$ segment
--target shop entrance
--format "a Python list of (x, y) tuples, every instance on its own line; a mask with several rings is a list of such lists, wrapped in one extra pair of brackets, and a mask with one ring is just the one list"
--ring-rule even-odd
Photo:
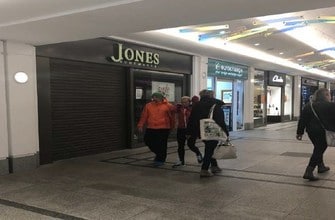
[(282, 98), (281, 100), (282, 88), (280, 87), (272, 86), (268, 86), (267, 89), (267, 121), (268, 123), (272, 123), (281, 122), (281, 112)]
[(318, 86), (304, 85), (302, 85), (301, 90), (301, 112), (302, 110), (306, 105), (307, 104), (309, 103), (310, 98), (318, 88)]
[[(139, 133), (136, 128), (137, 124), (140, 119), (142, 111), (146, 103), (150, 102), (152, 93), (157, 92), (162, 92), (170, 103), (173, 104), (180, 102), (181, 98), (186, 92), (186, 86), (188, 77), (183, 74), (178, 74), (145, 70), (133, 69), (131, 74), (133, 85), (131, 96), (132, 103), (131, 106), (132, 110), (130, 111), (133, 112), (131, 122), (132, 126), (131, 134), (132, 140), (131, 147), (139, 147), (144, 146), (143, 133)], [(176, 136), (175, 131), (171, 132), (169, 137), (175, 141)]]
[(230, 131), (243, 129), (243, 81), (239, 80), (232, 80), (216, 79), (215, 90), (216, 98), (221, 100), (226, 104), (223, 106), (223, 110), (225, 117), (225, 122), (228, 127)]

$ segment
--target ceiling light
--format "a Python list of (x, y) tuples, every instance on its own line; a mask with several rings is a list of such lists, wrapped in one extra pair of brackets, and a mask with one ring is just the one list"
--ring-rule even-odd
[[(184, 33), (180, 32), (180, 28), (172, 28), (170, 29), (163, 29), (154, 31), (175, 37), (201, 44), (216, 48), (243, 56), (251, 57), (257, 59), (267, 62), (272, 63), (294, 69), (318, 75), (325, 77), (334, 79), (335, 75), (332, 73), (323, 70), (301, 65), (279, 57), (273, 56), (264, 52), (241, 45), (230, 42), (226, 39), (218, 38), (210, 38), (204, 41), (199, 41), (199, 33), (195, 32), (190, 32)], [(319, 49), (332, 47), (328, 46), (322, 45), (323, 47)]]
[(259, 43), (255, 43), (254, 46), (259, 46), (261, 44)]
[(297, 59), (298, 61), (302, 61), (302, 59), (300, 58)]
[(21, 83), (26, 83), (28, 80), (28, 75), (24, 72), (17, 72), (16, 74), (15, 72), (14, 78), (16, 82)]
[(281, 52), (278, 54), (282, 55), (285, 53), (283, 52)]

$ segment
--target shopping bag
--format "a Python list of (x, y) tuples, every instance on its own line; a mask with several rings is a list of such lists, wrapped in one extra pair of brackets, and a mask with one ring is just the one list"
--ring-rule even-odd
[(233, 159), (237, 158), (236, 148), (230, 141), (227, 141), (219, 143), (215, 149), (212, 157), (215, 159)]
[(327, 130), (325, 130), (327, 145), (330, 147), (335, 147), (335, 132)]
[(210, 140), (225, 141), (227, 140), (227, 136), (223, 129), (212, 119), (211, 118), (207, 118), (205, 119), (201, 119), (200, 122), (200, 139), (203, 140)]
[(222, 127), (217, 124), (213, 119), (213, 111), (216, 105), (215, 104), (211, 107), (208, 118), (201, 119), (200, 122), (200, 139), (203, 140), (212, 140), (223, 141), (223, 142), (227, 140), (227, 136), (225, 132), (222, 128)]

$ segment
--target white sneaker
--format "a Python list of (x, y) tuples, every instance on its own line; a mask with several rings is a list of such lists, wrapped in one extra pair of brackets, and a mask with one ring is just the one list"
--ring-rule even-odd
[(185, 163), (184, 163), (180, 161), (177, 162), (171, 167), (175, 168), (183, 166), (185, 166)]
[(202, 163), (203, 162), (203, 158), (201, 152), (198, 156), (197, 154), (196, 156), (198, 163)]

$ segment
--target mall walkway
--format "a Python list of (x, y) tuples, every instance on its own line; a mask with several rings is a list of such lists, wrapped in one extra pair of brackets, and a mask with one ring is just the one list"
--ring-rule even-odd
[[(308, 182), (301, 178), (313, 147), (305, 135), (302, 142), (295, 141), (296, 122), (290, 122), (270, 125), (253, 130), (237, 132), (232, 132), (231, 137), (238, 150), (238, 159), (221, 161), (218, 164), (224, 169), (221, 174), (211, 178), (199, 179), (199, 172), (200, 166), (192, 152), (187, 151), (186, 166), (177, 170), (171, 167), (177, 158), (175, 142), (169, 148), (168, 163), (159, 169), (151, 167), (152, 154), (145, 148), (121, 151), (60, 161), (44, 166), (32, 171), (0, 176), (0, 219), (141, 219), (145, 220), (156, 219), (289, 219), (334, 219), (335, 213), (335, 149), (328, 149), (324, 160), (331, 168), (330, 172), (320, 175), (321, 180), (316, 182)], [(203, 152), (203, 145), (198, 144)]]

